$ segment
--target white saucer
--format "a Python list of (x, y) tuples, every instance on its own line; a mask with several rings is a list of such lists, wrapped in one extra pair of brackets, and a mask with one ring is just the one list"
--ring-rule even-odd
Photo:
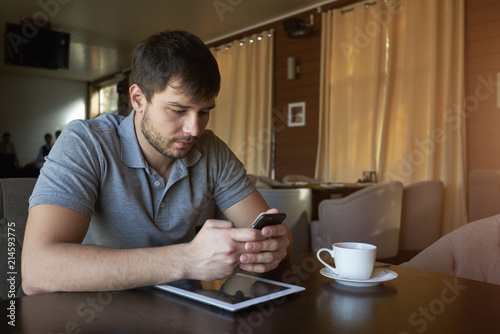
[(323, 183), (322, 182), (321, 187), (327, 188), (342, 187), (345, 185), (342, 183)]
[(370, 279), (366, 280), (354, 280), (340, 277), (333, 273), (329, 268), (326, 267), (320, 270), (320, 272), (323, 276), (336, 280), (338, 283), (351, 286), (357, 286), (362, 287), (375, 286), (379, 284), (396, 278), (399, 275), (395, 272), (384, 268), (375, 268)]
[(293, 182), (293, 185), (300, 186), (307, 185), (308, 183), (309, 182), (300, 181), (296, 181), (298, 182)]

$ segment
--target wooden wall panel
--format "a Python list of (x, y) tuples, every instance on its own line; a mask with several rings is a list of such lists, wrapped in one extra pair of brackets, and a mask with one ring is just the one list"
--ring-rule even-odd
[(466, 70), (466, 101), (473, 102), (468, 104), (467, 129), (467, 155), (468, 171), (475, 169), (500, 169), (500, 110), (497, 106), (496, 80), (497, 74), (500, 70), (500, 0), (466, 0), (466, 16), (465, 39), (466, 56), (465, 60)]
[[(308, 14), (304, 16), (297, 16), (306, 22), (310, 22), (310, 15), (314, 15), (313, 36), (293, 39), (288, 38), (283, 26), (277, 26), (275, 36), (275, 103), (274, 107), (278, 117), (276, 124), (275, 147), (275, 178), (281, 180), (286, 174), (301, 174), (314, 177), (318, 139), (319, 97), (321, 25), (321, 14)], [(288, 127), (286, 122), (287, 118), (287, 104), (295, 102), (306, 102), (306, 125), (302, 127)], [(300, 73), (295, 80), (287, 80), (287, 58), (291, 56), (295, 57), (298, 65), (300, 65)]]
[(474, 9), (481, 8), (487, 5), (493, 5), (498, 4), (498, 0), (466, 0), (467, 2), (467, 6), (470, 10)]
[(470, 41), (468, 51), (469, 49), (469, 57), (474, 58), (480, 56), (491, 54), (496, 54), (500, 53), (500, 33), (498, 36), (494, 36), (485, 40), (480, 40)]

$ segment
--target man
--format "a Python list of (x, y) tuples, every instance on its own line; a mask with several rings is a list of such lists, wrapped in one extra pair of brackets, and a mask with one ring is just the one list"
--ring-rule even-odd
[(37, 155), (36, 162), (36, 167), (40, 169), (43, 165), (45, 161), (45, 157), (49, 154), (52, 147), (52, 142), (53, 138), (51, 134), (50, 133), (46, 133), (44, 137), (45, 142), (46, 144), (41, 147)]
[(19, 164), (14, 144), (11, 141), (11, 137), (10, 133), (6, 132), (2, 136), (3, 141), (0, 144), (0, 178), (4, 177), (8, 178), (9, 177), (14, 177), (16, 174), (16, 169), (19, 168)]
[[(182, 31), (171, 31), (152, 36), (135, 48), (132, 65), (132, 85), (129, 89), (133, 112), (127, 117), (108, 115), (89, 121), (74, 121), (65, 128), (47, 158), (30, 200), (30, 208), (22, 254), (23, 290), (28, 294), (55, 291), (90, 291), (126, 289), (185, 279), (211, 280), (226, 277), (241, 269), (253, 272), (264, 272), (275, 268), (286, 255), (291, 242), (289, 230), (282, 224), (258, 230), (247, 228), (261, 212), (278, 212), (269, 208), (250, 182), (242, 165), (226, 145), (210, 131), (204, 131), (221, 84), (217, 63), (207, 48), (195, 35)], [(195, 224), (209, 198), (213, 198), (229, 221), (208, 220), (195, 236)]]
[(38, 169), (42, 168), (46, 156), (49, 155), (50, 151), (52, 148), (52, 136), (50, 133), (46, 133), (44, 137), (45, 143), (38, 151), (35, 162)]
[(0, 144), (0, 154), (15, 154), (15, 149), (14, 145), (11, 141), (11, 136), (9, 132), (5, 132), (2, 137), (2, 141)]

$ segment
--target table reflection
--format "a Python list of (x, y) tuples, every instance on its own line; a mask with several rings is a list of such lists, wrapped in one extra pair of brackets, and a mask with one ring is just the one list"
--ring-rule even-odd
[(335, 327), (339, 326), (357, 329), (365, 328), (375, 323), (377, 315), (380, 311), (376, 306), (378, 299), (384, 299), (394, 295), (398, 292), (395, 288), (381, 284), (376, 286), (366, 287), (358, 287), (343, 285), (334, 281), (332, 282), (323, 284), (317, 298), (316, 307), (317, 311), (328, 314), (330, 319), (331, 324)]

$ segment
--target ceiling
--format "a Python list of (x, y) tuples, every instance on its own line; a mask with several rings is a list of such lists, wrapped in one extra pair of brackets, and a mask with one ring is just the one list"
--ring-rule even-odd
[(82, 81), (92, 81), (121, 71), (130, 67), (131, 52), (137, 43), (154, 33), (167, 29), (185, 29), (195, 34), (208, 44), (250, 29), (335, 1), (335, 0), (169, 0), (22, 0), (12, 1), (2, 0), (0, 15), (0, 25), (4, 31), (5, 22), (19, 24), (24, 17), (39, 22), (48, 17), (52, 30), (70, 33), (70, 54), (69, 69), (52, 70), (18, 66), (4, 65), (4, 39), (1, 40), (0, 65), (0, 72), (21, 75), (33, 75), (52, 78)]

